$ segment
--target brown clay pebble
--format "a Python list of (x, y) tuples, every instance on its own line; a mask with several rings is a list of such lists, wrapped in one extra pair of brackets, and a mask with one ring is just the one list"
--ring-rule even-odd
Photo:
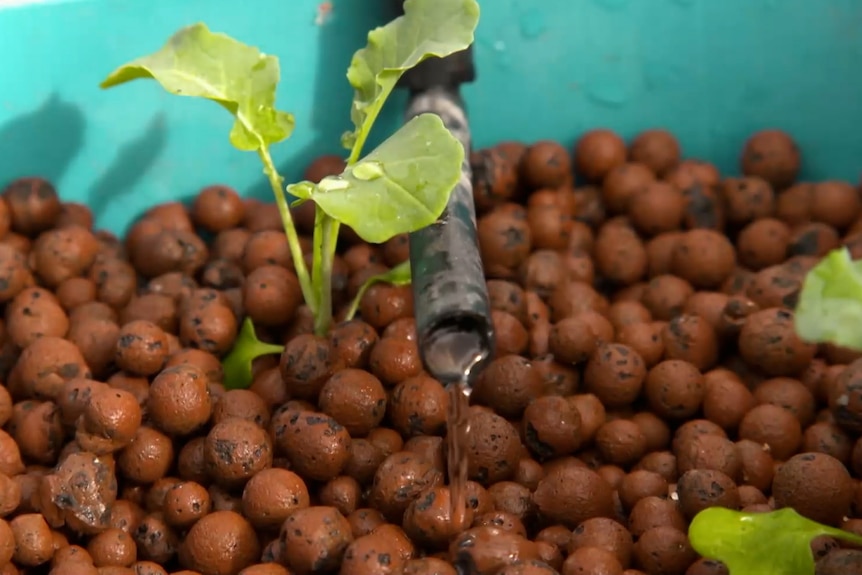
[(598, 548), (612, 553), (622, 566), (627, 568), (630, 564), (633, 542), (631, 534), (623, 525), (610, 518), (597, 517), (584, 521), (573, 530), (568, 547), (569, 555), (582, 548)]
[(697, 367), (688, 362), (682, 360), (670, 359), (662, 362), (651, 369), (648, 374), (644, 386), (644, 391), (650, 406), (659, 416), (675, 419), (682, 419), (694, 415), (700, 408), (705, 393), (704, 384), (704, 379)]
[(148, 394), (147, 412), (157, 427), (168, 434), (180, 436), (189, 434), (200, 428), (209, 420), (212, 410), (212, 399), (208, 385), (208, 379), (205, 373), (197, 367), (187, 364), (181, 364), (163, 370), (153, 381)]
[(449, 396), (446, 390), (440, 382), (425, 374), (421, 374), (402, 381), (393, 389), (388, 402), (389, 419), (395, 429), (405, 437), (442, 434), (446, 426), (447, 412), (449, 404)]
[(496, 413), (508, 418), (517, 418), (531, 402), (540, 396), (543, 390), (543, 381), (541, 373), (532, 362), (518, 355), (506, 355), (496, 358), (483, 370), (473, 389), (472, 396), (478, 402), (492, 407)]
[(748, 317), (739, 335), (739, 349), (744, 361), (771, 376), (794, 376), (802, 372), (814, 357), (816, 346), (802, 341), (796, 334), (794, 326), (794, 315), (792, 311), (779, 308), (769, 308), (754, 313)]
[(556, 396), (544, 396), (533, 401), (526, 409), (523, 415), (524, 437), (525, 444), (536, 457), (540, 460), (572, 454), (579, 448), (582, 442), (581, 428), (582, 424), (580, 413), (573, 403), (562, 397)]
[(583, 134), (576, 144), (574, 150), (574, 161), (576, 171), (589, 180), (600, 182), (610, 170), (626, 162), (626, 156), (627, 152), (625, 143), (622, 138), (611, 130), (603, 129), (594, 129)]
[(798, 419), (786, 409), (770, 404), (761, 404), (750, 410), (744, 417), (739, 426), (739, 438), (748, 439), (760, 444), (768, 445), (772, 456), (778, 460), (785, 460), (795, 454), (801, 442), (802, 434), (801, 425)]
[(323, 386), (320, 393), (319, 402), (321, 410), (339, 423), (354, 437), (362, 437), (379, 424), (386, 413), (386, 392), (380, 380), (370, 373), (364, 370), (349, 368), (334, 373)]
[(231, 575), (255, 563), (260, 556), (260, 542), (251, 525), (240, 514), (230, 511), (215, 511), (197, 521), (188, 532), (180, 549), (180, 562), (184, 567), (199, 572), (203, 575)]
[(607, 408), (618, 408), (628, 406), (640, 395), (647, 372), (646, 365), (637, 351), (631, 347), (620, 343), (599, 343), (589, 358), (584, 374), (584, 382), (586, 390), (597, 396)]
[(736, 484), (732, 478), (719, 471), (710, 469), (693, 469), (682, 474), (677, 483), (677, 490), (681, 511), (690, 520), (699, 512), (710, 507), (723, 507), (735, 510), (739, 508), (740, 504), (738, 489)]
[(521, 161), (521, 174), (526, 184), (533, 188), (557, 188), (566, 182), (571, 176), (571, 162), (567, 151), (559, 143), (547, 140), (537, 142), (528, 147)]
[(696, 560), (697, 555), (691, 546), (685, 533), (678, 529), (668, 526), (659, 526), (644, 532), (634, 546), (634, 555), (635, 563), (647, 573), (654, 573), (666, 575), (683, 575), (688, 567)]
[(350, 436), (346, 429), (334, 419), (326, 414), (303, 410), (285, 412), (283, 418), (273, 418), (274, 432), (276, 451), (288, 457), (292, 464), (292, 469), (302, 477), (320, 481), (327, 481), (339, 475), (346, 465), (350, 455)]
[(793, 456), (779, 467), (772, 484), (772, 490), (777, 508), (792, 507), (801, 514), (813, 520), (830, 525), (839, 525), (842, 519), (849, 514), (854, 489), (851, 477), (845, 466), (835, 458), (823, 453), (804, 453)]
[(548, 519), (574, 527), (584, 521), (593, 517), (611, 517), (613, 512), (613, 492), (610, 485), (596, 473), (584, 467), (564, 464), (553, 469), (540, 481), (533, 495), (533, 499), (540, 513)]
[(290, 569), (299, 575), (309, 575), (315, 573), (335, 571), (341, 563), (347, 549), (353, 541), (352, 531), (347, 519), (332, 507), (316, 506), (298, 509), (289, 515), (282, 526), (280, 538), (285, 547), (285, 562)]
[(777, 188), (784, 188), (793, 183), (800, 169), (801, 162), (799, 149), (790, 136), (780, 130), (772, 129), (766, 129), (752, 135), (745, 143), (740, 160), (740, 168), (745, 175), (761, 177)]
[(632, 161), (641, 163), (647, 166), (658, 176), (663, 176), (670, 170), (675, 167), (680, 160), (681, 152), (680, 144), (674, 135), (665, 129), (651, 129), (638, 134), (629, 145), (629, 156)]
[(469, 415), (470, 432), (468, 438), (466, 451), (468, 455), (468, 475), (470, 479), (486, 485), (509, 479), (515, 472), (522, 448), (518, 430), (504, 418), (488, 410), (475, 406), (470, 408)]
[(97, 535), (89, 542), (87, 549), (96, 567), (129, 567), (136, 561), (137, 555), (136, 544), (129, 534), (119, 529), (111, 528)]
[(730, 275), (736, 263), (736, 256), (734, 248), (726, 236), (713, 230), (703, 229), (695, 229), (684, 233), (677, 242), (672, 253), (671, 264), (671, 269), (675, 274), (689, 282), (697, 288), (709, 289), (716, 288)]

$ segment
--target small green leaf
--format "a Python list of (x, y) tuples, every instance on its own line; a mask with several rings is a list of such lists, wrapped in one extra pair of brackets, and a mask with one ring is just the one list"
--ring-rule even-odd
[(862, 544), (862, 538), (852, 533), (820, 524), (804, 517), (790, 507), (766, 513), (746, 513), (719, 507), (713, 507), (702, 511), (695, 516), (689, 528), (689, 540), (695, 551), (704, 557), (720, 561), (726, 565), (730, 575), (814, 575), (815, 564), (810, 545), (811, 540), (822, 535), (843, 539), (856, 544)]
[[(404, 5), (404, 14), (383, 27), (379, 27), (369, 33), (367, 46), (354, 54), (346, 76), (355, 92), (351, 113), (351, 118), (356, 128), (353, 133), (346, 133), (341, 141), (348, 150), (359, 144), (360, 149), (385, 101), (403, 73), (429, 57), (444, 57), (467, 48), (472, 43), (479, 16), (479, 6), (476, 0), (405, 0)], [(354, 156), (358, 156), (362, 150), (354, 150)]]
[(795, 312), (795, 328), (800, 338), (813, 343), (830, 343), (858, 350), (862, 348), (862, 276), (862, 262), (852, 260), (849, 252), (845, 247), (831, 252), (818, 263), (806, 276)]
[(226, 389), (248, 388), (251, 384), (253, 379), (252, 364), (255, 359), (264, 355), (279, 354), (283, 352), (283, 346), (262, 342), (257, 338), (252, 320), (246, 317), (233, 347), (228, 355), (223, 358), (222, 363), (224, 374), (224, 385)]
[(368, 289), (373, 285), (377, 283), (389, 283), (397, 286), (406, 285), (411, 282), (411, 269), (409, 259), (392, 268), (386, 272), (373, 276), (367, 279), (360, 288), (351, 304), (345, 319), (350, 321), (355, 316), (362, 298)]
[(460, 177), (464, 151), (463, 146), (445, 127), (439, 117), (433, 114), (423, 114), (414, 118), (362, 160), (350, 166), (342, 174), (324, 178), (314, 189), (304, 184), (288, 186), (288, 192), (298, 197), (309, 197), (329, 216), (353, 229), (364, 240), (371, 243), (382, 243), (400, 233), (410, 233), (434, 223), (445, 207), (452, 191)]
[(100, 85), (103, 90), (138, 79), (154, 79), (167, 91), (176, 95), (199, 97), (217, 102), (236, 118), (230, 134), (230, 142), (240, 150), (255, 151), (279, 142), (289, 137), (294, 127), (293, 115), (275, 109), (276, 89), (280, 76), (279, 62), (275, 56), (267, 55), (222, 33), (213, 33), (201, 22), (177, 31), (159, 51), (132, 61), (114, 70)]

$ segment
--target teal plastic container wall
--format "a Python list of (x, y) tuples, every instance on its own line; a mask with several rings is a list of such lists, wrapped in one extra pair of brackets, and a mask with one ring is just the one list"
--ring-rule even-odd
[[(465, 91), (477, 147), (505, 139), (534, 140), (552, 137), (570, 146), (585, 129), (608, 126), (627, 137), (649, 127), (668, 127), (680, 137), (685, 155), (710, 159), (725, 171), (736, 171), (739, 149), (750, 132), (767, 127), (783, 128), (794, 135), (804, 151), (804, 178), (839, 178), (858, 182), (862, 161), (862, 1), (853, 0), (481, 0), (482, 16), (475, 45), (479, 80)], [(351, 92), (344, 76), (352, 52), (364, 44), (367, 30), (386, 21), (385, 2), (373, 0), (333, 0), (330, 19), (317, 23), (319, 0), (81, 0), (0, 2), (0, 186), (18, 176), (37, 175), (54, 180), (64, 200), (89, 203), (100, 226), (121, 234), (143, 210), (162, 201), (191, 198), (205, 184), (226, 183), (246, 194), (269, 198), (256, 155), (233, 150), (227, 139), (231, 119), (214, 104), (166, 95), (155, 83), (140, 82), (102, 92), (97, 85), (107, 73), (129, 59), (157, 50), (177, 28), (200, 21), (281, 58), (282, 70), (278, 106), (296, 114), (295, 136), (272, 151), (286, 178), (299, 178), (306, 163), (320, 153), (340, 153), (339, 136), (348, 127)], [(398, 125), (404, 95), (392, 100), (377, 135)]]

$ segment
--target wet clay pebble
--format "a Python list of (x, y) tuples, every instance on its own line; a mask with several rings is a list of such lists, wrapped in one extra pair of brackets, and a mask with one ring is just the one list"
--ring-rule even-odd
[(285, 412), (282, 417), (274, 418), (273, 423), (276, 452), (285, 455), (291, 462), (292, 469), (303, 477), (320, 481), (327, 481), (339, 475), (349, 460), (351, 438), (346, 429), (333, 418), (325, 414), (312, 411), (299, 410)]
[(516, 428), (504, 418), (490, 411), (473, 405), (469, 412), (470, 431), (467, 442), (466, 451), (468, 455), (468, 475), (470, 479), (486, 485), (509, 479), (515, 472), (522, 448), (520, 437)]
[(631, 161), (640, 163), (648, 167), (658, 176), (663, 176), (678, 164), (681, 154), (680, 144), (674, 135), (665, 129), (650, 129), (638, 134), (629, 145), (628, 152)]
[(291, 320), (302, 302), (302, 294), (299, 282), (295, 274), (286, 268), (278, 265), (265, 265), (256, 268), (248, 274), (242, 284), (242, 296), (243, 308), (256, 325), (267, 326), (276, 326), (281, 325)]
[(582, 442), (581, 426), (582, 422), (580, 413), (573, 403), (562, 397), (556, 396), (544, 396), (533, 401), (526, 409), (523, 415), (524, 439), (526, 445), (535, 456), (540, 460), (572, 454), (579, 448)]
[(641, 568), (647, 573), (660, 573), (670, 575), (683, 575), (685, 571), (697, 557), (684, 532), (673, 527), (665, 526), (659, 526), (644, 532), (634, 545), (634, 554), (635, 564)]
[(296, 509), (307, 507), (311, 504), (308, 489), (302, 478), (291, 471), (277, 468), (270, 468), (258, 472), (246, 483), (242, 493), (242, 508), (243, 514), (257, 529), (276, 529), (280, 527), (285, 519)]
[[(434, 549), (445, 549), (452, 538), (459, 533), (461, 526), (453, 520), (452, 513), (451, 493), (449, 487), (435, 486), (421, 493), (410, 503), (405, 511), (403, 519), (405, 532), (415, 543)], [(472, 510), (468, 505), (465, 510), (464, 519), (466, 526), (473, 522)]]
[(256, 473), (272, 465), (273, 448), (268, 434), (264, 429), (252, 422), (241, 418), (229, 418), (213, 426), (207, 435), (204, 447), (204, 461), (209, 474), (215, 481), (225, 487), (237, 487), (242, 485)]
[(608, 172), (603, 181), (601, 191), (601, 197), (608, 212), (612, 214), (621, 214), (626, 212), (633, 197), (645, 191), (647, 185), (655, 180), (654, 174), (643, 164), (629, 162), (617, 166)]
[(94, 567), (129, 567), (135, 563), (137, 555), (136, 544), (129, 534), (119, 529), (111, 528), (95, 536), (88, 544), (87, 549), (92, 559)]
[(442, 434), (446, 426), (449, 396), (446, 390), (440, 382), (425, 374), (421, 374), (402, 381), (392, 390), (387, 407), (390, 421), (395, 429), (405, 437)]
[(588, 180), (600, 182), (610, 170), (626, 162), (627, 150), (624, 140), (618, 135), (609, 129), (594, 129), (583, 134), (575, 145), (573, 154), (576, 171)]
[(348, 546), (354, 541), (348, 520), (333, 507), (315, 506), (296, 510), (287, 517), (281, 529), (280, 539), (285, 547), (285, 562), (289, 568), (299, 575), (335, 571), (341, 563)]
[(98, 454), (109, 453), (120, 450), (128, 445), (134, 440), (142, 422), (142, 412), (137, 399), (130, 393), (123, 390), (106, 387), (101, 387), (92, 395), (78, 423), (78, 430), (76, 434), (76, 440), (82, 448)]
[(838, 460), (826, 454), (816, 453), (804, 453), (793, 456), (779, 467), (772, 484), (772, 489), (776, 507), (792, 507), (801, 514), (816, 521), (830, 525), (838, 525), (849, 512), (854, 490), (851, 477), (845, 466)]
[(542, 375), (532, 362), (520, 356), (511, 354), (495, 358), (481, 373), (473, 389), (472, 396), (476, 401), (493, 408), (495, 412), (505, 417), (514, 418), (518, 417), (528, 405), (542, 394), (544, 387)]
[(770, 308), (756, 312), (748, 317), (739, 335), (739, 347), (741, 355), (746, 362), (772, 376), (793, 376), (801, 373), (813, 358), (816, 348), (813, 344), (805, 343), (796, 335), (793, 322), (794, 315), (792, 311), (778, 308)]
[(256, 562), (260, 554), (260, 543), (251, 525), (240, 515), (231, 511), (216, 511), (204, 517), (192, 526), (186, 535), (179, 554), (181, 564), (187, 568), (199, 572), (203, 575), (229, 575), (240, 571)]
[(183, 364), (163, 369), (153, 381), (148, 394), (147, 405), (147, 413), (159, 429), (171, 435), (181, 436), (189, 434), (200, 428), (209, 420), (212, 410), (212, 399), (208, 385), (208, 379), (204, 372), (195, 366)]
[(700, 371), (692, 364), (682, 360), (670, 359), (662, 362), (651, 369), (647, 375), (644, 385), (644, 391), (651, 408), (660, 416), (675, 419), (682, 419), (694, 415), (700, 408), (705, 392), (704, 379)]
[(2, 192), (4, 206), (8, 208), (8, 217), (11, 221), (11, 229), (18, 233), (32, 236), (52, 227), (60, 217), (61, 205), (55, 186), (44, 179), (35, 177), (26, 177), (17, 179), (8, 185)]
[(571, 161), (565, 148), (556, 142), (544, 140), (535, 143), (528, 147), (521, 160), (521, 176), (526, 185), (532, 188), (557, 188), (571, 178)]
[(629, 405), (640, 395), (647, 372), (646, 365), (637, 351), (632, 347), (618, 343), (600, 342), (589, 358), (584, 374), (584, 381), (585, 389), (599, 398), (607, 408), (617, 408)]
[(760, 444), (768, 445), (772, 456), (778, 460), (785, 460), (792, 456), (797, 450), (801, 442), (802, 434), (801, 425), (796, 417), (786, 409), (770, 404), (761, 404), (751, 409), (739, 424), (739, 438), (748, 439)]
[(736, 263), (736, 254), (732, 243), (721, 233), (706, 229), (695, 229), (684, 233), (675, 244), (671, 258), (671, 268), (672, 272), (691, 283), (694, 287), (708, 289), (718, 287), (728, 277)]
[(55, 550), (51, 530), (43, 516), (39, 514), (22, 514), (11, 520), (8, 525), (14, 539), (14, 554), (12, 558), (19, 565), (27, 567), (37, 567), (51, 560)]
[(610, 485), (596, 473), (586, 468), (573, 465), (562, 465), (551, 470), (539, 483), (533, 495), (533, 499), (540, 513), (551, 520), (573, 527), (584, 521), (593, 517), (611, 517), (613, 513), (613, 493)]
[(690, 520), (701, 511), (710, 507), (723, 507), (731, 509), (738, 509), (740, 505), (739, 495), (737, 486), (733, 479), (720, 471), (709, 469), (693, 469), (682, 474), (677, 483), (677, 490), (681, 511)]
[(767, 129), (754, 134), (745, 142), (740, 159), (740, 166), (743, 173), (749, 176), (761, 177), (777, 188), (785, 188), (794, 182), (801, 166), (800, 152), (796, 144), (790, 136), (782, 131), (774, 129)]
[(245, 214), (245, 207), (240, 196), (234, 189), (220, 185), (214, 185), (203, 188), (196, 197), (191, 208), (191, 216), (195, 224), (210, 232), (219, 232), (235, 228), (241, 224)]
[(633, 543), (632, 536), (624, 526), (610, 518), (596, 517), (585, 521), (580, 524), (572, 531), (571, 538), (568, 544), (568, 550), (569, 556), (579, 549), (590, 548), (601, 549), (610, 553), (616, 558), (622, 568), (630, 566)]
[(449, 547), (449, 554), (451, 559), (460, 570), (485, 575), (493, 575), (501, 569), (519, 562), (539, 559), (538, 548), (535, 543), (514, 533), (507, 532), (499, 528), (487, 526), (479, 526), (462, 532), (453, 540)]
[(380, 380), (370, 373), (359, 369), (344, 369), (333, 374), (326, 382), (320, 391), (319, 404), (322, 411), (330, 416), (343, 426), (351, 436), (360, 437), (365, 435), (379, 424), (386, 413), (387, 399), (385, 390)]

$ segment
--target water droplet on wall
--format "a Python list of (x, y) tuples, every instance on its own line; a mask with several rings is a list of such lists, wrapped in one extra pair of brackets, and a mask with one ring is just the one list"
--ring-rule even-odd
[(587, 94), (591, 100), (601, 105), (609, 107), (621, 107), (627, 103), (628, 99), (628, 93), (625, 87), (620, 83), (613, 81), (603, 81), (593, 84), (587, 88)]
[(519, 16), (520, 30), (522, 37), (526, 39), (535, 39), (541, 36), (547, 29), (546, 21), (543, 13), (537, 9), (532, 9), (525, 12)]

